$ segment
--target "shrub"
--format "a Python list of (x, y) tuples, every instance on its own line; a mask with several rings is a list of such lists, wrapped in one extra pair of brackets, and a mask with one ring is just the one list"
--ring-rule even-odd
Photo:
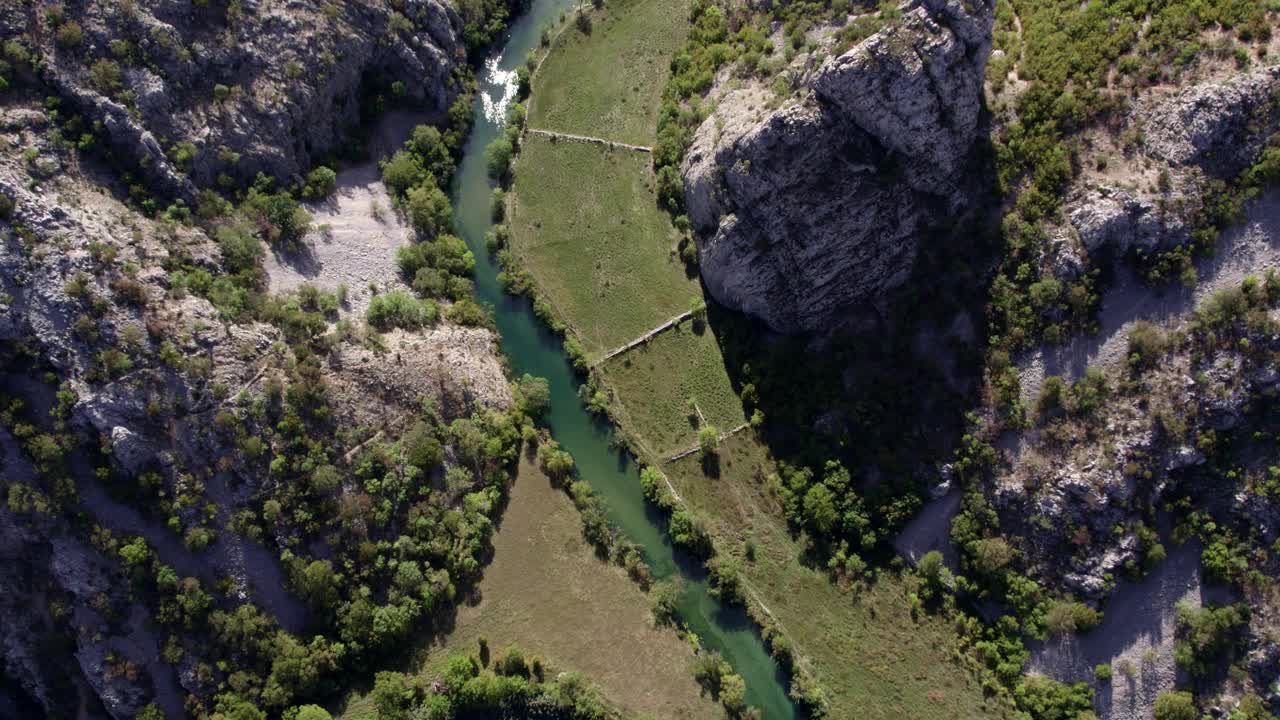
[(487, 326), (490, 320), (488, 312), (481, 306), (473, 300), (466, 298), (455, 302), (446, 309), (446, 316), (449, 321), (459, 325), (480, 327)]
[(716, 454), (719, 442), (719, 434), (717, 429), (713, 426), (709, 424), (705, 424), (698, 431), (699, 451), (704, 458), (712, 456)]
[(419, 234), (426, 237), (434, 237), (450, 227), (452, 220), (452, 209), (447, 195), (433, 182), (426, 182), (408, 191), (406, 202), (406, 208), (409, 220)]
[(1040, 675), (1031, 675), (1023, 678), (1016, 686), (1014, 692), (1015, 700), (1019, 708), (1028, 713), (1033, 720), (1076, 720), (1081, 713), (1091, 712), (1093, 691), (1086, 683), (1078, 683), (1068, 685)]
[(485, 150), (485, 156), (487, 171), (490, 177), (496, 179), (503, 179), (508, 175), (511, 161), (514, 155), (515, 148), (511, 140), (502, 134), (488, 145)]
[(541, 418), (549, 411), (551, 404), (551, 395), (548, 380), (527, 374), (523, 374), (518, 385), (519, 395), (521, 399), (522, 408), (527, 415), (535, 420)]
[(1100, 682), (1108, 682), (1112, 679), (1113, 673), (1112, 666), (1108, 663), (1095, 665), (1094, 672), (1095, 678)]
[(436, 178), (438, 184), (446, 184), (454, 170), (454, 160), (449, 148), (439, 130), (431, 125), (418, 125), (414, 129), (407, 145), (418, 158), (426, 170)]
[(433, 302), (417, 299), (402, 290), (394, 290), (373, 298), (366, 313), (366, 319), (369, 324), (381, 330), (386, 330), (394, 328), (415, 329), (435, 322), (438, 312)]
[(649, 591), (650, 602), (655, 621), (661, 624), (675, 624), (678, 619), (678, 608), (681, 591), (677, 581), (663, 581), (653, 585)]
[(115, 61), (102, 58), (95, 61), (90, 68), (90, 75), (93, 86), (102, 94), (111, 96), (122, 88), (122, 75), (120, 65)]
[(382, 179), (395, 196), (403, 196), (409, 190), (425, 180), (427, 175), (418, 159), (414, 154), (404, 150), (399, 150), (390, 158), (381, 162)]
[(1100, 408), (1108, 393), (1108, 388), (1105, 376), (1101, 370), (1094, 366), (1089, 366), (1082, 377), (1073, 384), (1070, 393), (1070, 401), (1069, 406), (1072, 413), (1079, 415), (1088, 415)]
[(214, 232), (214, 237), (218, 244), (222, 257), (223, 268), (230, 274), (240, 274), (257, 270), (259, 258), (265, 253), (261, 243), (245, 226), (218, 226)]
[(972, 544), (972, 559), (975, 569), (984, 575), (993, 576), (1004, 569), (1012, 562), (1015, 552), (1011, 545), (1002, 537), (992, 537), (979, 540)]
[(1177, 610), (1177, 628), (1179, 637), (1175, 646), (1174, 655), (1177, 665), (1194, 678), (1205, 678), (1226, 665), (1225, 660), (1227, 655), (1241, 643), (1241, 630), (1248, 622), (1250, 613), (1247, 605), (1239, 603), (1234, 605), (1198, 608), (1188, 605), (1180, 605)]
[(336, 172), (332, 169), (324, 166), (320, 166), (313, 169), (307, 176), (302, 197), (310, 199), (322, 199), (328, 197), (336, 191)]
[(1051, 605), (1046, 614), (1046, 625), (1049, 631), (1056, 635), (1072, 634), (1079, 632), (1086, 632), (1097, 626), (1101, 619), (1101, 614), (1096, 610), (1076, 601), (1058, 601)]
[(1131, 369), (1136, 371), (1153, 367), (1167, 350), (1168, 343), (1164, 333), (1160, 328), (1145, 320), (1141, 320), (1135, 323), (1128, 336), (1128, 363)]
[(1065, 388), (1064, 380), (1058, 375), (1051, 375), (1044, 378), (1036, 405), (1037, 415), (1042, 419), (1057, 410), (1063, 407)]
[(67, 49), (74, 49), (79, 47), (83, 41), (83, 29), (76, 21), (68, 21), (61, 24), (57, 29), (55, 33), (56, 42), (61, 47)]
[(1195, 705), (1194, 699), (1190, 693), (1183, 691), (1167, 691), (1158, 696), (1153, 708), (1153, 714), (1154, 720), (1198, 720), (1199, 714)]
[(328, 711), (316, 705), (311, 704), (298, 707), (294, 720), (332, 720), (332, 717)]
[(246, 207), (256, 216), (263, 229), (263, 233), (270, 242), (282, 241), (291, 242), (302, 237), (310, 229), (311, 215), (287, 192), (268, 193), (256, 188), (251, 189), (245, 203)]

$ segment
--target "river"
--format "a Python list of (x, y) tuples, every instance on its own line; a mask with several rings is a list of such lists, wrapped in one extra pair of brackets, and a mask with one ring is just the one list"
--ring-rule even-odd
[(758, 631), (742, 609), (723, 605), (710, 595), (701, 564), (672, 547), (663, 520), (641, 494), (637, 466), (610, 447), (611, 429), (588, 413), (576, 395), (580, 383), (561, 348), (561, 341), (533, 315), (528, 301), (507, 296), (497, 281), (498, 269), (486, 251), (484, 237), (491, 224), (490, 204), (493, 185), (487, 177), (483, 150), (501, 131), (504, 112), (515, 91), (514, 72), (538, 44), (541, 29), (574, 6), (570, 0), (534, 0), (530, 8), (512, 23), (504, 45), (484, 64), (477, 83), (480, 96), (475, 104), (473, 128), (452, 188), (455, 230), (476, 255), (475, 287), (479, 301), (492, 305), (501, 344), (516, 377), (528, 373), (549, 380), (552, 400), (548, 423), (556, 440), (575, 457), (580, 474), (608, 504), (610, 521), (642, 549), (655, 579), (681, 577), (684, 589), (679, 611), (688, 628), (699, 636), (706, 647), (720, 652), (747, 684), (747, 702), (760, 709), (767, 720), (790, 720), (800, 716), (787, 694), (787, 677), (769, 654)]

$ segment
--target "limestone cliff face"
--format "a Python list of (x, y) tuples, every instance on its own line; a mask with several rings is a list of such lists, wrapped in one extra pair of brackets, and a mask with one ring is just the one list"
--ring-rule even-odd
[(758, 317), (781, 332), (807, 332), (843, 323), (877, 303), (909, 276), (922, 234), (963, 212), (971, 203), (965, 181), (967, 161), (977, 136), (985, 62), (989, 52), (994, 3), (989, 0), (912, 0), (903, 6), (902, 19), (841, 55), (828, 58), (809, 79), (802, 97), (756, 119), (751, 88), (730, 93), (698, 130), (683, 167), (688, 215), (698, 231), (702, 277), (718, 302)]
[[(409, 0), (396, 6), (375, 0), (320, 3), (244, 1), (237, 14), (225, 10), (225, 3), (199, 3), (192, 0), (95, 0), (66, 4), (61, 27), (73, 22), (81, 28), (82, 38), (74, 44), (62, 39), (40, 3), (17, 3), (0, 10), (0, 39), (21, 38), (45, 59), (40, 78), (61, 97), (67, 108), (101, 125), (111, 148), (138, 165), (150, 186), (175, 197), (191, 196), (195, 188), (212, 186), (222, 173), (244, 182), (262, 172), (287, 180), (308, 168), (315, 157), (338, 151), (360, 118), (362, 86), (370, 79), (389, 89), (392, 83), (417, 105), (444, 110), (461, 89), (451, 79), (455, 68), (466, 63), (461, 20), (453, 6), (440, 0)], [(118, 79), (94, 68), (99, 62), (117, 63)], [(182, 143), (191, 143), (195, 153), (177, 153)]]

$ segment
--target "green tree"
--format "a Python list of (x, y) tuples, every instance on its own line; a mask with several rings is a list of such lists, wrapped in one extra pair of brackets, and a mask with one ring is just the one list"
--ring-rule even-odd
[(488, 145), (485, 150), (485, 156), (487, 171), (491, 178), (500, 179), (505, 177), (509, 170), (511, 161), (515, 151), (514, 146), (510, 139), (503, 135), (497, 138)]
[(826, 535), (834, 529), (839, 518), (835, 500), (830, 489), (822, 483), (815, 483), (804, 495), (803, 508), (805, 524), (819, 535)]
[(433, 182), (421, 184), (409, 190), (406, 199), (406, 208), (408, 217), (415, 230), (423, 237), (435, 237), (450, 227), (452, 220), (452, 211), (450, 202), (446, 194)]
[(1181, 691), (1168, 691), (1158, 696), (1153, 708), (1153, 714), (1154, 720), (1197, 720), (1199, 716), (1193, 696), (1189, 692)]
[(417, 697), (417, 692), (403, 673), (385, 671), (376, 673), (374, 686), (370, 694), (379, 720), (407, 720)]
[(266, 713), (259, 709), (250, 702), (235, 694), (227, 693), (217, 696), (214, 710), (222, 716), (223, 720), (266, 720)]
[(536, 420), (541, 418), (550, 410), (551, 398), (549, 383), (546, 379), (535, 377), (525, 373), (521, 378), (518, 385), (519, 393), (522, 399), (524, 412), (530, 417)]
[(314, 609), (327, 612), (335, 608), (338, 601), (337, 583), (332, 564), (329, 560), (314, 560), (308, 563), (298, 560), (299, 567), (294, 576), (295, 587)]
[(330, 168), (323, 166), (318, 166), (308, 173), (303, 191), (303, 197), (310, 199), (323, 199), (334, 193), (337, 187), (336, 172)]
[(1030, 675), (1023, 678), (1015, 687), (1014, 696), (1018, 707), (1029, 714), (1032, 720), (1077, 720), (1081, 714), (1092, 711), (1093, 690), (1083, 682), (1070, 685), (1039, 675)]
[(715, 455), (718, 449), (719, 439), (719, 434), (717, 429), (713, 425), (705, 424), (700, 428), (698, 433), (699, 447), (700, 452), (703, 458), (707, 458)]
[(443, 463), (444, 457), (444, 448), (438, 437), (436, 430), (429, 423), (419, 421), (405, 437), (405, 452), (406, 460), (412, 465), (426, 472), (435, 469)]
[(413, 152), (420, 158), (423, 165), (439, 182), (446, 182), (452, 176), (454, 169), (454, 163), (453, 158), (439, 130), (432, 126), (423, 124), (415, 127), (408, 143)]
[(1056, 601), (1048, 609), (1046, 615), (1046, 626), (1049, 631), (1056, 635), (1074, 634), (1080, 632), (1085, 632), (1097, 626), (1101, 619), (1101, 614), (1096, 610), (1076, 601)]
[(336, 467), (330, 464), (325, 464), (317, 468), (312, 474), (310, 485), (313, 491), (319, 494), (327, 494), (333, 492), (340, 486), (342, 477), (340, 470)]
[(331, 714), (320, 706), (310, 704), (298, 707), (295, 720), (332, 720)]
[(397, 196), (403, 196), (412, 188), (416, 186), (425, 179), (426, 174), (417, 157), (412, 153), (400, 149), (389, 158), (381, 163), (382, 178), (387, 187)]

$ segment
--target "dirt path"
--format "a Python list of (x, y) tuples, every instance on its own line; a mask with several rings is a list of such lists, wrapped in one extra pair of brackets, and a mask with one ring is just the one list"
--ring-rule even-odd
[[(1173, 689), (1179, 677), (1173, 658), (1177, 604), (1184, 601), (1198, 606), (1206, 603), (1221, 604), (1231, 599), (1224, 591), (1202, 587), (1200, 575), (1200, 547), (1192, 542), (1171, 549), (1165, 562), (1139, 583), (1121, 582), (1108, 601), (1101, 625), (1085, 635), (1050, 639), (1044, 642), (1030, 644), (1029, 672), (1047, 675), (1066, 682), (1088, 681), (1095, 689), (1095, 707), (1101, 720), (1149, 720), (1150, 709), (1160, 693)], [(1099, 683), (1094, 676), (1095, 665), (1112, 664), (1113, 676), (1109, 683)]]
[(611, 148), (619, 148), (647, 153), (651, 153), (652, 149), (646, 146), (634, 145), (596, 137), (578, 135), (538, 129), (528, 128), (525, 133), (543, 136), (556, 140), (564, 140), (603, 145)]
[(1261, 277), (1268, 269), (1280, 269), (1280, 190), (1265, 194), (1248, 208), (1244, 222), (1222, 233), (1213, 256), (1196, 263), (1199, 280), (1193, 290), (1177, 285), (1155, 288), (1146, 286), (1128, 269), (1121, 269), (1115, 282), (1102, 298), (1099, 316), (1100, 332), (1089, 336), (1077, 336), (1069, 344), (1040, 349), (1019, 360), (1023, 403), (1033, 405), (1046, 375), (1059, 375), (1068, 380), (1079, 378), (1088, 366), (1112, 367), (1123, 361), (1127, 353), (1128, 332), (1139, 319), (1170, 327), (1216, 291), (1238, 286), (1248, 274)]

